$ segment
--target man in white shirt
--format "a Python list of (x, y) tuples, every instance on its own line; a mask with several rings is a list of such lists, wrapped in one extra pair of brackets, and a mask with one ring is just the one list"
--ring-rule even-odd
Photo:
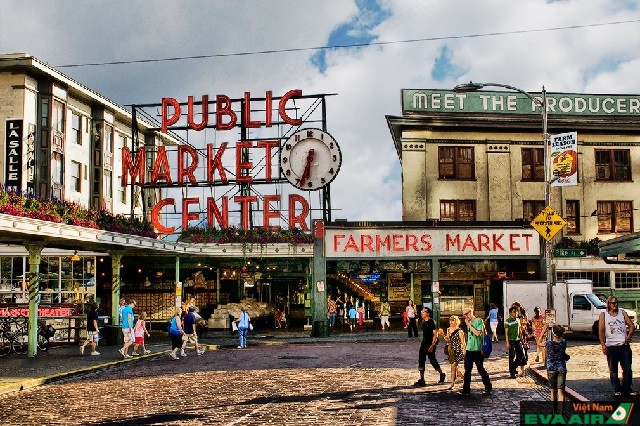
[[(601, 313), (599, 319), (599, 338), (603, 352), (607, 357), (610, 374), (610, 379), (614, 392), (615, 396), (636, 396), (639, 394), (632, 389), (632, 352), (630, 347), (630, 343), (635, 330), (633, 324), (624, 309), (618, 309), (618, 299), (614, 296), (607, 297), (607, 306), (606, 311)], [(622, 371), (622, 384), (618, 375), (618, 364), (620, 364)]]

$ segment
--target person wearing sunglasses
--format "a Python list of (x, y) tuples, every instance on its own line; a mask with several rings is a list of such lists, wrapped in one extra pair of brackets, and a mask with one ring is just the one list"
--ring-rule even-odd
[[(599, 338), (603, 353), (606, 355), (610, 373), (610, 379), (614, 392), (614, 396), (636, 396), (639, 394), (632, 389), (632, 354), (630, 343), (635, 330), (630, 318), (624, 310), (618, 306), (618, 299), (614, 296), (608, 296), (606, 304), (606, 311), (600, 314), (598, 325), (599, 331)], [(618, 363), (622, 370), (622, 383), (618, 375)]]

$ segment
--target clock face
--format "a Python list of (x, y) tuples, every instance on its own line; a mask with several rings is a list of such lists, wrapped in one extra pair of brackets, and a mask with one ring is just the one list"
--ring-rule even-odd
[(280, 165), (283, 176), (294, 186), (303, 190), (311, 191), (320, 189), (335, 179), (341, 165), (341, 151), (335, 139), (329, 134), (319, 129), (304, 129), (296, 132), (285, 141), (280, 151)]

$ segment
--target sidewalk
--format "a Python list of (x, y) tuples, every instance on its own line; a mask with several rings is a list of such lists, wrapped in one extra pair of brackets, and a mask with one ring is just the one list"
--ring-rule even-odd
[[(82, 374), (126, 362), (132, 362), (149, 357), (166, 356), (170, 348), (169, 340), (164, 333), (156, 332), (147, 341), (147, 348), (151, 350), (151, 354), (123, 360), (117, 352), (120, 346), (99, 346), (100, 356), (90, 356), (88, 349), (82, 357), (76, 345), (53, 348), (46, 352), (39, 352), (35, 358), (29, 358), (25, 355), (11, 354), (4, 358), (0, 358), (0, 394), (17, 391), (38, 386), (68, 377)], [(605, 357), (596, 341), (575, 341), (569, 340), (568, 349), (571, 358), (568, 364), (567, 395), (575, 401), (602, 401), (615, 399), (609, 380), (609, 375)], [(388, 342), (399, 341), (406, 342), (408, 338), (405, 331), (365, 331), (336, 333), (326, 337), (311, 337), (307, 331), (256, 330), (250, 334), (249, 346), (269, 345), (331, 343), (342, 342)], [(200, 338), (200, 342), (209, 350), (219, 350), (225, 348), (237, 348), (237, 337), (225, 331), (214, 331)], [(494, 346), (492, 357), (503, 359), (506, 370), (507, 366), (504, 343), (502, 340)], [(546, 384), (546, 371), (541, 369), (539, 364), (532, 364), (529, 373)], [(632, 369), (635, 379), (635, 389), (640, 389), (640, 360), (636, 359)], [(634, 342), (631, 350), (636, 354), (640, 354), (640, 343)], [(535, 348), (530, 353), (530, 361), (535, 360)], [(421, 340), (414, 338), (416, 344)], [(439, 353), (438, 358), (445, 357)], [(193, 354), (192, 350), (187, 352)]]
[[(602, 352), (599, 342), (594, 340), (590, 342), (577, 342), (570, 339), (568, 343), (567, 352), (572, 358), (567, 362), (567, 382), (566, 393), (571, 399), (584, 402), (591, 401), (610, 401), (616, 399), (609, 378), (609, 371), (605, 356)], [(635, 335), (630, 347), (635, 357), (632, 365), (633, 387), (636, 391), (640, 390), (640, 360), (638, 356), (640, 352), (640, 343)], [(548, 384), (546, 370), (541, 369), (539, 364), (533, 364), (530, 369), (531, 373), (543, 382)], [(530, 361), (535, 358), (535, 350), (530, 350)]]

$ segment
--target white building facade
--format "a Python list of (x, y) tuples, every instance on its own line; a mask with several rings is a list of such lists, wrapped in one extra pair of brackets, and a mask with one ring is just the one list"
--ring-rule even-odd
[[(403, 221), (452, 221), (464, 227), (466, 222), (512, 221), (529, 223), (545, 206), (545, 167), (541, 109), (524, 94), (506, 91), (482, 91), (465, 93), (443, 90), (422, 90), (404, 89), (402, 93), (402, 116), (386, 116), (402, 168)], [(552, 135), (577, 131), (578, 150), (577, 161), (577, 186), (550, 187), (550, 206), (568, 223), (553, 239), (551, 244), (557, 244), (565, 237), (570, 237), (579, 247), (597, 246), (597, 239), (604, 240), (640, 231), (640, 95), (618, 95), (547, 93), (548, 133)], [(640, 291), (640, 267), (631, 265), (611, 265), (596, 255), (582, 258), (554, 257), (551, 262), (556, 278), (592, 278), (597, 290), (609, 295), (612, 291), (624, 290), (619, 297), (629, 307), (637, 308)], [(523, 278), (529, 274), (544, 278), (543, 262), (535, 266), (529, 262), (524, 271), (520, 265), (499, 273), (511, 278)]]

